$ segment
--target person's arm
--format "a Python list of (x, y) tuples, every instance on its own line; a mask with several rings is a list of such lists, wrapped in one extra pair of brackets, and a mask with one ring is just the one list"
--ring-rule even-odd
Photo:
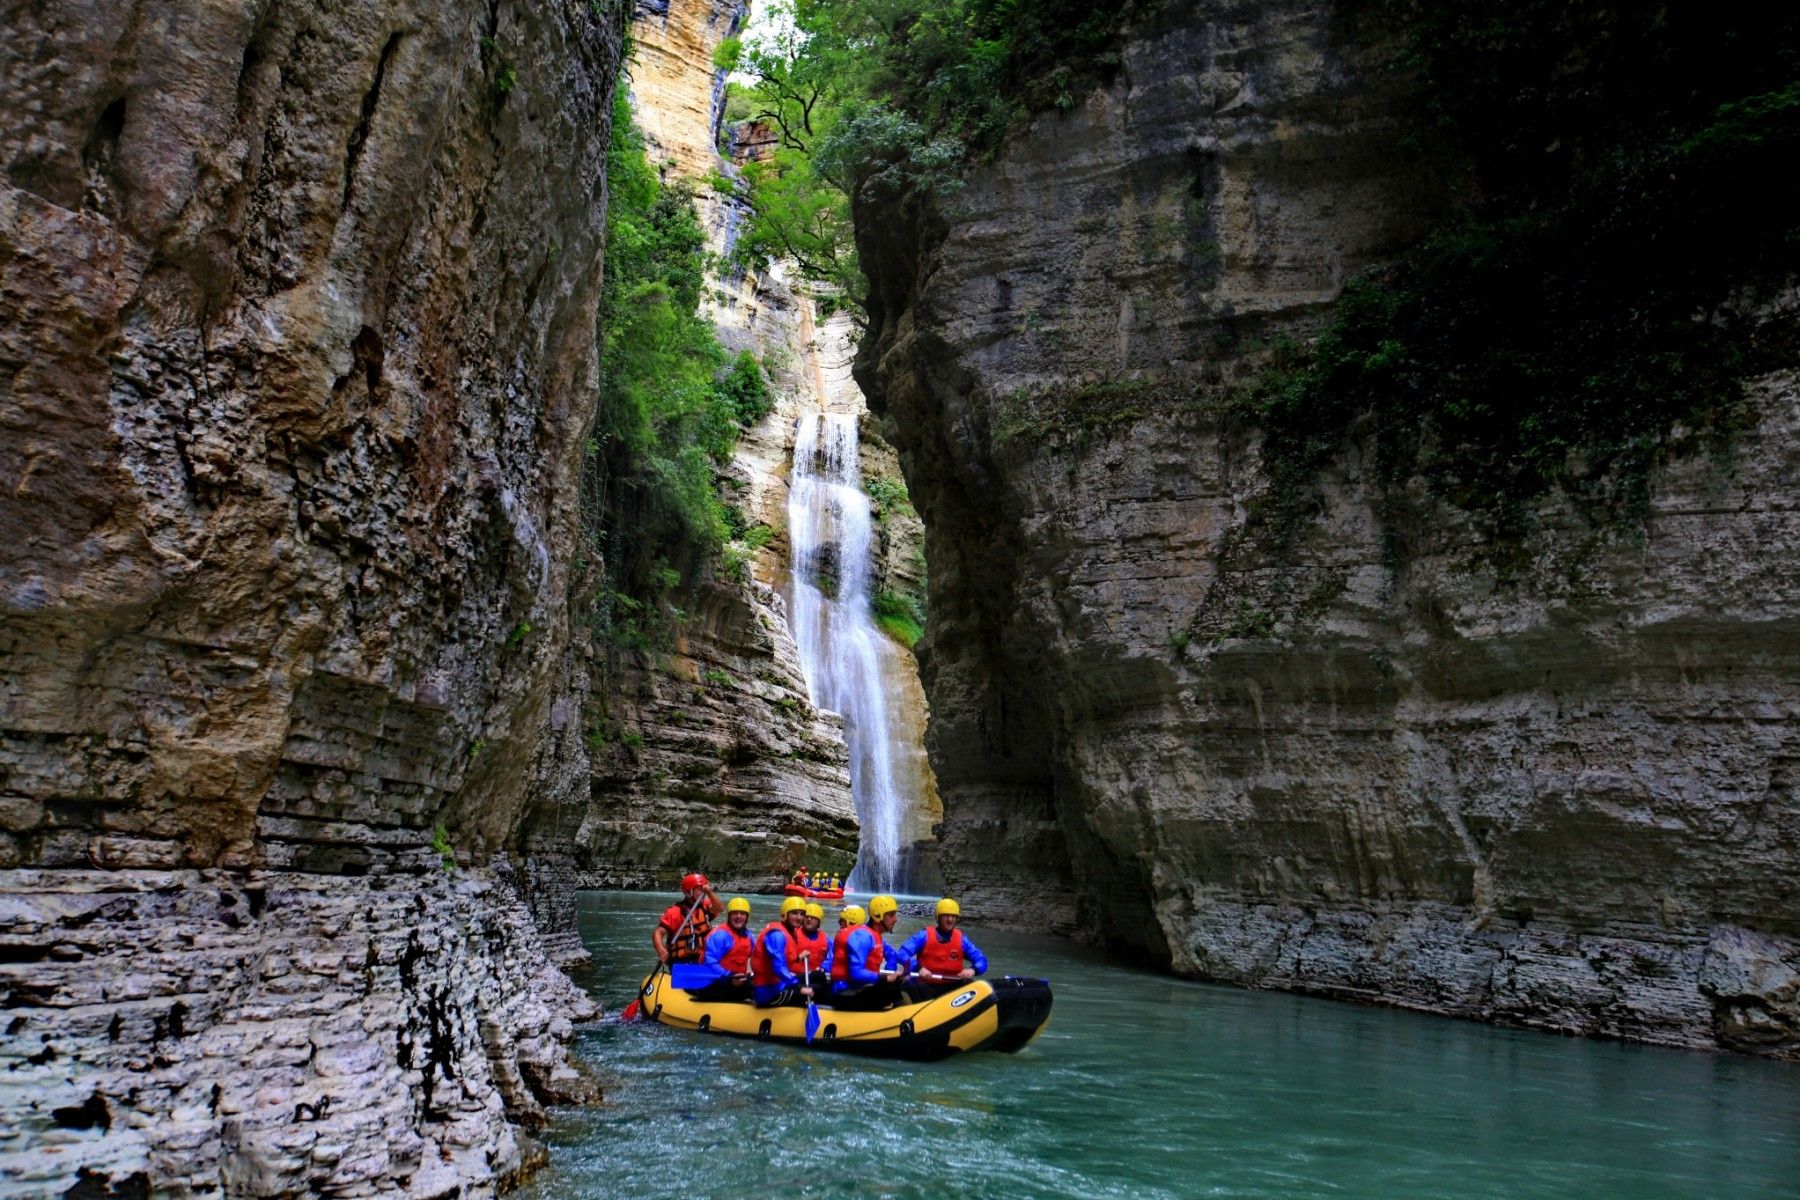
[(966, 962), (964, 977), (972, 977), (985, 974), (989, 967), (988, 959), (965, 933), (963, 937), (963, 949)]
[(929, 934), (929, 930), (919, 930), (909, 937), (898, 948), (897, 955), (911, 971), (919, 971), (919, 955)]
[(874, 984), (881, 981), (880, 973), (867, 968), (866, 964), (872, 944), (872, 936), (866, 929), (859, 927), (850, 934), (846, 944), (846, 952), (848, 956), (847, 971), (850, 983), (858, 985)]
[(764, 934), (764, 953), (780, 984), (784, 986), (794, 984), (798, 980), (787, 964), (788, 940), (785, 930), (778, 928)]
[(813, 969), (822, 972), (828, 980), (831, 972), (836, 941), (835, 937), (826, 939), (820, 961)]
[(652, 939), (656, 954), (659, 962), (666, 965), (670, 960), (670, 951), (668, 945), (669, 930), (660, 921), (654, 929)]
[(706, 968), (709, 978), (715, 980), (727, 974), (722, 964), (722, 956), (730, 950), (733, 940), (728, 930), (721, 928), (713, 931), (705, 942), (703, 958), (701, 965)]

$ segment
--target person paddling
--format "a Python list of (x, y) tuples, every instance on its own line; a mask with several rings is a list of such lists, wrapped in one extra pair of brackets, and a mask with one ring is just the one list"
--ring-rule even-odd
[(814, 901), (805, 905), (801, 931), (794, 936), (799, 945), (799, 955), (807, 966), (806, 982), (818, 995), (823, 996), (829, 989), (827, 960), (830, 939), (821, 929), (824, 913), (823, 907)]
[(918, 931), (903, 943), (898, 952), (899, 956), (916, 967), (917, 974), (906, 983), (906, 992), (913, 1001), (927, 1000), (960, 986), (964, 982), (987, 972), (988, 959), (960, 927), (960, 906), (956, 900), (946, 897), (938, 900), (935, 911), (935, 926)]
[(704, 946), (711, 929), (711, 917), (717, 914), (722, 906), (705, 875), (691, 872), (681, 880), (683, 899), (665, 910), (653, 932), (652, 939), (659, 963), (697, 963), (702, 960)]
[(696, 1001), (747, 1001), (752, 996), (750, 964), (754, 941), (747, 929), (751, 907), (749, 901), (743, 897), (734, 897), (726, 904), (726, 924), (712, 931), (707, 937), (700, 972), (711, 978), (701, 987), (687, 989)]
[(759, 1008), (803, 1004), (813, 998), (813, 989), (803, 977), (802, 959), (806, 902), (799, 897), (789, 896), (781, 902), (779, 920), (769, 922), (759, 933), (753, 956), (754, 1002)]
[(844, 1011), (872, 1011), (886, 1008), (903, 998), (902, 985), (906, 972), (904, 964), (884, 942), (883, 934), (891, 930), (897, 918), (898, 904), (891, 895), (879, 895), (872, 898), (866, 916), (860, 907), (850, 906), (842, 912), (847, 923), (834, 940), (831, 953), (832, 1006)]

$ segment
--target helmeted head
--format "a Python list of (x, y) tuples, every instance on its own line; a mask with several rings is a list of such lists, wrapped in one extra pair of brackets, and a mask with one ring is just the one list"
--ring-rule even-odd
[(824, 911), (821, 905), (814, 903), (806, 903), (803, 911), (804, 927), (808, 933), (815, 932), (820, 926), (824, 917)]
[(872, 925), (884, 930), (891, 929), (897, 919), (898, 907), (897, 902), (892, 895), (882, 894), (871, 898), (868, 907), (869, 919)]
[(780, 916), (783, 924), (792, 924), (790, 919), (796, 912), (803, 916), (806, 906), (806, 902), (803, 898), (796, 896), (787, 896), (780, 904)]
[(751, 910), (750, 902), (745, 898), (740, 896), (731, 898), (726, 907), (727, 922), (734, 930), (742, 930), (747, 925)]
[(935, 908), (935, 914), (939, 928), (947, 930), (954, 928), (960, 919), (960, 907), (957, 901), (951, 898), (945, 897), (938, 901)]
[(685, 875), (681, 881), (681, 889), (685, 895), (691, 897), (707, 888), (710, 884), (705, 875), (696, 872)]
[(857, 905), (848, 905), (840, 911), (840, 918), (845, 925), (853, 927), (864, 924), (868, 919), (868, 915), (862, 907)]

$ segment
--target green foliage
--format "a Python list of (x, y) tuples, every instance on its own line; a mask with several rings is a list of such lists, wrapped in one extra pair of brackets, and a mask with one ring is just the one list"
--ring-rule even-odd
[(723, 116), (723, 124), (730, 125), (750, 118), (753, 112), (753, 92), (744, 85), (734, 80), (727, 83), (726, 92), (726, 100)]
[(728, 73), (736, 70), (740, 63), (743, 50), (741, 38), (734, 36), (723, 39), (716, 48), (712, 57), (712, 64), (716, 70)]
[(736, 356), (716, 387), (721, 401), (729, 407), (737, 424), (746, 429), (758, 422), (772, 410), (773, 399), (764, 375), (762, 364), (752, 352), (745, 350)]
[(722, 564), (726, 573), (741, 581), (749, 579), (749, 567), (757, 550), (761, 549), (773, 536), (774, 530), (766, 524), (759, 524), (743, 530), (724, 546), (721, 555)]
[(994, 408), (992, 435), (997, 446), (1021, 439), (1059, 438), (1100, 433), (1131, 424), (1150, 412), (1193, 407), (1195, 400), (1192, 390), (1170, 383), (1116, 378), (1060, 387), (1018, 390), (1000, 397)]
[(534, 629), (528, 621), (521, 621), (514, 628), (507, 637), (505, 645), (508, 650), (518, 647)]
[(441, 865), (446, 873), (453, 872), (456, 864), (454, 848), (450, 840), (446, 827), (441, 824), (435, 827), (430, 848), (439, 854)]
[(867, 476), (862, 484), (874, 504), (876, 520), (884, 521), (894, 515), (917, 516), (904, 481), (881, 476)]
[(728, 456), (734, 437), (733, 423), (713, 384), (724, 358), (709, 324), (697, 314), (705, 270), (704, 238), (689, 195), (679, 187), (663, 185), (644, 155), (642, 137), (634, 124), (622, 85), (614, 102), (613, 138), (608, 167), (606, 271), (602, 302), (603, 394), (597, 431), (622, 508), (628, 505), (649, 547), (677, 539), (711, 549), (723, 541), (722, 507), (716, 495), (712, 465)]
[(737, 64), (757, 79), (740, 102), (728, 92), (730, 120), (755, 120), (774, 133), (773, 153), (747, 168), (753, 212), (737, 251), (746, 266), (788, 257), (833, 300), (859, 313), (867, 291), (854, 248), (851, 208), (903, 189), (953, 193), (968, 156), (990, 152), (1017, 121), (1035, 108), (1066, 107), (1119, 68), (1116, 44), (1124, 21), (1145, 6), (1143, 0), (1097, 5), (1060, 0), (789, 0), (775, 6), (766, 23), (777, 33), (744, 45)]
[(683, 186), (665, 184), (648, 160), (622, 83), (615, 96), (608, 172), (607, 237), (602, 305), (602, 397), (591, 446), (590, 471), (598, 497), (598, 536), (607, 573), (595, 601), (596, 634), (620, 649), (643, 650), (663, 643), (683, 615), (673, 601), (680, 590), (693, 584), (723, 550), (732, 532), (720, 494), (717, 467), (727, 461), (741, 429), (766, 413), (773, 401), (754, 355), (728, 356), (699, 312), (709, 262), (691, 194)]
[(1531, 528), (1538, 499), (1558, 488), (1603, 515), (1639, 522), (1648, 512), (1650, 471), (1668, 453), (1675, 430), (1699, 431), (1720, 445), (1749, 420), (1740, 381), (1754, 366), (1759, 341), (1740, 313), (1800, 265), (1800, 216), (1771, 183), (1800, 152), (1800, 20), (1771, 8), (1755, 32), (1688, 4), (1639, 10), (1548, 0), (1506, 5), (1395, 2), (1381, 6), (1406, 34), (1404, 67), (1417, 75), (1429, 108), (1415, 138), (1465, 166), (1472, 202), (1462, 219), (1398, 261), (1347, 286), (1328, 326), (1309, 349), (1276, 346), (1272, 366), (1238, 400), (1262, 428), (1271, 484), (1260, 517), (1264, 544), (1280, 550), (1318, 505), (1317, 474), (1343, 447), (1354, 422), (1370, 439), (1374, 478), (1385, 487), (1390, 562), (1403, 556), (1402, 484), (1421, 476), (1430, 492), (1477, 515), (1501, 554)]
[(884, 589), (871, 598), (871, 608), (877, 626), (911, 650), (923, 636), (926, 618), (922, 601), (916, 596)]
[(720, 669), (713, 668), (705, 671), (702, 678), (707, 685), (721, 687), (730, 687), (733, 683), (732, 677), (726, 672)]

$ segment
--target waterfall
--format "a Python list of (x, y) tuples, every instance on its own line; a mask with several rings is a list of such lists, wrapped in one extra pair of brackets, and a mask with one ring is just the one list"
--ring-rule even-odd
[(872, 502), (861, 486), (857, 417), (843, 414), (809, 414), (801, 417), (796, 436), (788, 508), (794, 582), (794, 633), (811, 701), (844, 717), (854, 799), (861, 827), (861, 843), (850, 885), (863, 890), (898, 890), (903, 886), (902, 839), (908, 803), (896, 781), (895, 746), (880, 672), (880, 634), (871, 611)]

